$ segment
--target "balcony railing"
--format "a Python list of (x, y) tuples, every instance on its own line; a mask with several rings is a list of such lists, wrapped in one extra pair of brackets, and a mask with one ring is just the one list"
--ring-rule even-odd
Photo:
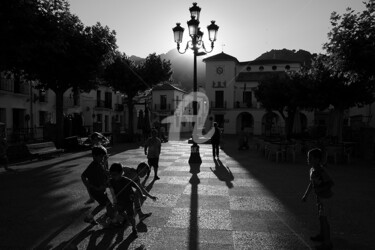
[(210, 104), (210, 108), (215, 109), (225, 109), (227, 108), (227, 104), (226, 101), (220, 102), (215, 102), (211, 101)]
[(96, 104), (96, 108), (103, 108), (112, 109), (112, 104), (107, 101), (103, 100), (97, 100)]
[(237, 101), (233, 103), (233, 107), (236, 108), (257, 108), (257, 103), (255, 102), (243, 102)]
[(154, 109), (157, 111), (167, 111), (171, 110), (171, 104), (167, 104), (163, 105), (159, 104), (154, 104)]
[(27, 83), (22, 83), (16, 84), (15, 85), (14, 80), (10, 79), (1, 78), (0, 83), (0, 90), (7, 91), (19, 94), (29, 95), (30, 91), (30, 85)]

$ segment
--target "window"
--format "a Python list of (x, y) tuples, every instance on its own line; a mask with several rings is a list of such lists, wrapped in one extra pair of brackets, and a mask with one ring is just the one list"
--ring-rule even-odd
[(286, 65), (285, 68), (286, 70), (290, 70), (290, 65)]
[(252, 105), (252, 92), (250, 91), (246, 91), (248, 92), (243, 92), (243, 103), (244, 103), (248, 106), (246, 107), (251, 107)]
[(161, 95), (160, 98), (160, 109), (162, 109), (162, 110), (167, 108), (167, 96), (165, 95)]
[(6, 124), (6, 109), (4, 108), (0, 108), (0, 122)]
[(110, 92), (105, 92), (105, 108), (107, 108), (111, 109), (112, 107), (112, 93)]
[(262, 67), (261, 65), (259, 68), (260, 71), (263, 71), (264, 69), (263, 65)]
[(47, 102), (47, 95), (45, 90), (39, 90), (39, 102)]
[(224, 108), (224, 91), (215, 91), (215, 107), (218, 108)]
[(273, 67), (272, 65), (272, 70), (276, 70), (277, 68), (277, 66), (275, 64)]
[(101, 91), (99, 90), (97, 90), (97, 107), (101, 107)]
[(251, 67), (249, 65), (246, 69), (247, 71), (251, 71)]
[(42, 126), (40, 127), (44, 126), (47, 120), (47, 112), (45, 111), (39, 111), (39, 126)]

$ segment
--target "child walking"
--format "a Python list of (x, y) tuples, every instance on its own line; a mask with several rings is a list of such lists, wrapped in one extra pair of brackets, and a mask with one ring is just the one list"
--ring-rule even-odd
[(306, 191), (302, 197), (302, 201), (305, 202), (311, 191), (313, 190), (316, 196), (317, 207), (318, 211), (320, 227), (320, 233), (317, 235), (309, 238), (313, 241), (318, 241), (323, 243), (317, 247), (317, 249), (324, 250), (332, 249), (332, 243), (330, 237), (330, 226), (327, 217), (330, 213), (330, 199), (333, 194), (331, 189), (334, 183), (330, 177), (323, 168), (322, 160), (323, 156), (322, 152), (319, 148), (315, 148), (308, 151), (307, 156), (307, 162), (310, 167), (310, 181)]
[(113, 213), (112, 205), (108, 197), (106, 192), (106, 188), (108, 185), (108, 175), (105, 168), (105, 161), (106, 163), (108, 158), (106, 150), (104, 150), (102, 146), (96, 146), (92, 148), (92, 154), (93, 160), (82, 174), (81, 177), (82, 181), (86, 187), (93, 199), (100, 204), (92, 210), (85, 218), (84, 221), (91, 224), (96, 225), (97, 223), (93, 217), (98, 213), (104, 208), (106, 208), (108, 217), (112, 217)]
[(11, 171), (14, 169), (9, 168), (8, 164), (8, 160), (7, 153), (8, 145), (5, 133), (4, 133), (0, 131), (0, 165), (2, 165), (6, 171)]
[[(125, 212), (125, 216), (131, 224), (132, 228), (132, 235), (137, 238), (137, 231), (136, 227), (134, 205), (135, 195), (134, 188), (142, 195), (143, 199), (145, 196), (139, 186), (135, 182), (128, 178), (123, 175), (123, 169), (121, 163), (115, 163), (111, 165), (110, 170), (111, 177), (110, 184), (110, 188), (114, 199), (115, 209), (117, 213), (117, 217), (118, 217)], [(156, 197), (151, 196), (147, 193), (153, 200), (156, 200)]]
[[(144, 151), (147, 156), (148, 160), (148, 164), (149, 166), (154, 168), (154, 180), (158, 180), (160, 179), (157, 174), (158, 172), (159, 162), (159, 158), (161, 151), (161, 142), (159, 138), (157, 136), (158, 133), (156, 129), (153, 129), (151, 133), (152, 137), (148, 138), (145, 144)], [(146, 177), (146, 181), (148, 179), (149, 175), (149, 173)]]

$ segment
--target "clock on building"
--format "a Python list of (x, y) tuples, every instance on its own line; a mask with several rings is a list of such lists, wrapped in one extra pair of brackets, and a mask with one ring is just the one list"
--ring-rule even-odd
[(219, 75), (223, 73), (224, 70), (223, 67), (217, 67), (216, 70), (217, 74), (219, 74)]

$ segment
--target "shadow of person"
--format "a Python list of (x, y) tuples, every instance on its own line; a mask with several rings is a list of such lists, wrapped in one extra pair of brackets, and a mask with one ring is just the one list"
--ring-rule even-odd
[(234, 177), (229, 167), (224, 166), (224, 164), (218, 159), (214, 159), (215, 165), (215, 169), (212, 169), (210, 166), (211, 171), (216, 175), (218, 179), (224, 182), (225, 182), (228, 187), (229, 188), (233, 188), (233, 184), (232, 182), (234, 179)]

